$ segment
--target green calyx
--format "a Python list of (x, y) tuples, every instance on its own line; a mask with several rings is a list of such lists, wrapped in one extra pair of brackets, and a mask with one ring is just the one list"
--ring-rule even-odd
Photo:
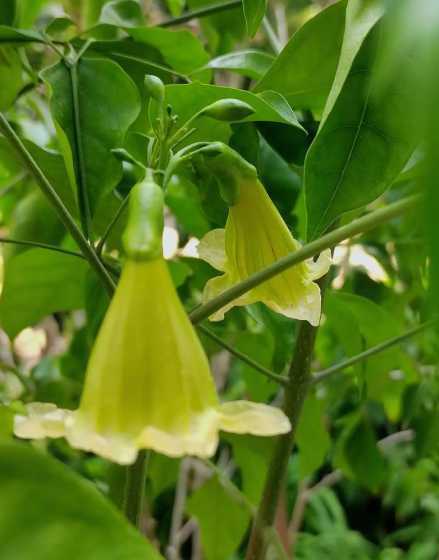
[(152, 170), (148, 169), (143, 180), (136, 184), (130, 192), (128, 223), (122, 237), (123, 247), (128, 258), (139, 261), (151, 260), (162, 256), (162, 238), (164, 223), (164, 203), (163, 192), (160, 186), (155, 182)]
[(237, 152), (228, 146), (221, 143), (217, 142), (211, 144), (201, 151), (196, 159), (201, 160), (201, 166), (196, 164), (201, 174), (209, 174), (214, 176), (219, 186), (220, 195), (228, 206), (233, 206), (238, 202), (240, 194), (240, 185), (242, 181), (257, 178), (257, 172), (254, 166), (249, 163)]

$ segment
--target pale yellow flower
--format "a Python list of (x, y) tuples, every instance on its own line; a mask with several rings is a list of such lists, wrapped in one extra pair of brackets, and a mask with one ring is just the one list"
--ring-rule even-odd
[(209, 368), (208, 360), (173, 286), (166, 263), (162, 257), (144, 261), (127, 260), (120, 281), (99, 333), (88, 364), (84, 389), (79, 409), (75, 411), (61, 410), (50, 404), (36, 403), (27, 406), (27, 415), (16, 416), (15, 434), (23, 438), (65, 437), (73, 447), (94, 452), (117, 463), (129, 464), (135, 461), (139, 449), (148, 448), (171, 456), (194, 455), (202, 457), (212, 456), (218, 446), (218, 430), (269, 436), (290, 431), (290, 422), (281, 410), (263, 404), (241, 401), (220, 404)]
[[(198, 256), (225, 274), (209, 280), (203, 293), (203, 302), (208, 301), (238, 283), (290, 253), (298, 250), (301, 245), (293, 237), (279, 213), (256, 176), (243, 176), (239, 183), (239, 196), (234, 205), (230, 206), (225, 229), (217, 229), (209, 232), (201, 241), (198, 248)], [(315, 281), (327, 273), (331, 264), (331, 254), (328, 250), (323, 252), (316, 261), (308, 260), (289, 269), (260, 285), (233, 301), (210, 317), (214, 321), (223, 319), (226, 312), (235, 306), (243, 306), (258, 302), (262, 302), (275, 311), (293, 319), (305, 320), (315, 326), (319, 324), (321, 312), (321, 290)]]

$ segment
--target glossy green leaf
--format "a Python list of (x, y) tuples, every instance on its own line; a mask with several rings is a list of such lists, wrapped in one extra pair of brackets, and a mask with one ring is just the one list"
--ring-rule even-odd
[(137, 27), (126, 30), (129, 34), (136, 42), (148, 45), (158, 50), (166, 63), (172, 68), (184, 74), (188, 74), (198, 69), (206, 64), (209, 60), (209, 56), (203, 47), (201, 41), (190, 32), (186, 30), (181, 30), (173, 31), (166, 29), (147, 27)]
[(327, 430), (325, 426), (324, 409), (325, 404), (323, 400), (319, 399), (311, 392), (305, 401), (296, 435), (297, 444), (299, 448), (299, 469), (300, 477), (303, 479), (314, 473), (322, 464), (330, 447), (330, 438)]
[(383, 482), (386, 475), (387, 465), (386, 461), (376, 443), (376, 437), (369, 420), (365, 414), (359, 414), (350, 419), (339, 440), (335, 461), (336, 466), (342, 469), (345, 474), (356, 479), (363, 484), (373, 492), (377, 492)]
[[(267, 331), (259, 333), (243, 332), (234, 337), (232, 345), (238, 350), (251, 357), (253, 360), (269, 369), (271, 368), (274, 349), (274, 338), (270, 332)], [(240, 378), (244, 380), (251, 400), (265, 402), (277, 392), (278, 385), (266, 377), (249, 365), (244, 363), (236, 359), (233, 370)]]
[(15, 20), (16, 14), (16, 0), (3, 0), (0, 6), (0, 25), (13, 25)]
[[(226, 87), (195, 83), (186, 85), (166, 85), (167, 102), (172, 106), (174, 113), (178, 115), (181, 125), (204, 107), (218, 100), (229, 98), (243, 101), (252, 107), (255, 112), (244, 120), (244, 122), (260, 121), (277, 122), (290, 125), (302, 131), (303, 130), (291, 108), (282, 96), (273, 92), (267, 92), (257, 95), (247, 91)], [(206, 135), (205, 139), (218, 139), (218, 135), (224, 135), (230, 130), (227, 124), (219, 123), (203, 117), (196, 121), (199, 128), (203, 125), (202, 133)]]
[[(54, 210), (40, 191), (37, 190), (30, 193), (21, 200), (16, 206), (9, 224), (9, 237), (16, 240), (35, 241), (48, 244), (58, 244), (65, 235), (65, 229), (58, 216)], [(7, 259), (30, 248), (19, 245), (10, 244), (3, 249), (3, 256)]]
[(259, 92), (269, 89), (282, 93), (293, 108), (308, 108), (317, 111), (322, 110), (332, 85), (336, 71), (342, 43), (344, 29), (346, 2), (342, 0), (324, 10), (308, 22), (295, 33), (286, 46), (276, 59), (275, 63), (256, 86), (254, 91)]
[(9, 46), (4, 46), (0, 48), (0, 81), (2, 85), (0, 89), (0, 110), (7, 110), (15, 100), (20, 91), (26, 83), (26, 80), (23, 71), (21, 60), (17, 50), (13, 47)]
[(0, 25), (0, 43), (13, 44), (39, 42), (44, 42), (43, 36), (37, 31), (17, 29), (4, 25)]
[(210, 228), (208, 220), (203, 211), (201, 197), (199, 190), (185, 175), (173, 175), (167, 186), (165, 200), (167, 205), (171, 210), (179, 223), (188, 234), (193, 235), (200, 238), (208, 232)]
[(384, 14), (384, 7), (383, 0), (348, 0), (346, 11), (345, 31), (336, 73), (325, 107), (323, 116), (321, 126), (333, 108), (353, 65), (355, 58), (369, 33)]
[(249, 514), (244, 507), (219, 481), (214, 475), (210, 480), (194, 493), (188, 500), (187, 509), (188, 513), (196, 518), (199, 524), (201, 532), (201, 542), (206, 560), (224, 560), (230, 557), (237, 548), (243, 538), (249, 523)]
[(186, 0), (166, 0), (166, 4), (167, 4), (169, 10), (173, 16), (177, 16), (181, 15), (186, 3)]
[[(242, 6), (238, 5), (223, 11), (201, 19), (201, 26), (209, 42), (212, 51), (216, 54), (222, 54), (231, 50), (235, 42), (245, 37), (246, 29), (246, 25)], [(187, 0), (188, 7), (192, 10), (195, 10), (207, 7), (212, 5), (212, 0)], [(216, 4), (226, 3), (230, 0), (218, 0)]]
[(379, 29), (375, 29), (367, 38), (355, 60), (332, 109), (320, 129), (308, 152), (305, 163), (305, 182), (308, 216), (308, 235), (310, 239), (316, 238), (344, 213), (371, 202), (383, 193), (397, 177), (413, 153), (417, 140), (415, 114), (407, 111), (415, 86), (410, 74), (400, 75), (399, 80), (384, 95), (378, 95), (372, 75), (376, 58), (377, 41), (379, 37)]
[(53, 252), (43, 249), (32, 249), (15, 256), (9, 260), (6, 267), (3, 290), (0, 300), (0, 324), (11, 338), (15, 337), (23, 328), (33, 325), (45, 316), (55, 312), (72, 310), (82, 308), (84, 303), (84, 287), (85, 277), (88, 267), (86, 262), (76, 257)]
[(107, 23), (122, 27), (133, 27), (143, 25), (145, 21), (141, 6), (137, 0), (114, 0), (105, 4), (101, 12), (100, 19), (101, 23)]
[(260, 79), (266, 73), (273, 63), (275, 59), (272, 55), (258, 50), (251, 49), (247, 50), (238, 51), (220, 56), (213, 59), (208, 63), (208, 67), (215, 70), (226, 70), (235, 72), (242, 75), (247, 76), (253, 79)]
[(262, 438), (254, 436), (245, 435), (225, 434), (224, 437), (231, 445), (233, 450), (233, 459), (237, 466), (240, 470), (242, 483), (242, 491), (254, 505), (258, 504), (261, 497), (268, 468), (267, 457), (272, 453), (274, 441), (270, 438)]
[(0, 556), (5, 559), (36, 560), (58, 560), (61, 554), (63, 560), (76, 560), (80, 558), (98, 560), (160, 560), (160, 556), (144, 537), (128, 524), (104, 496), (91, 485), (59, 462), (23, 443), (1, 443), (0, 449)]
[[(121, 146), (127, 129), (137, 116), (140, 110), (140, 101), (137, 88), (125, 72), (115, 63), (109, 60), (84, 58), (77, 65), (78, 82), (76, 94), (78, 98), (78, 111), (76, 115), (73, 100), (73, 85), (69, 71), (63, 63), (59, 63), (43, 72), (43, 79), (49, 84), (51, 91), (51, 107), (53, 116), (57, 126), (58, 138), (70, 180), (76, 193), (83, 190), (88, 198), (91, 215), (95, 210), (100, 198), (111, 191), (117, 184), (121, 176), (121, 162), (116, 159), (110, 150)], [(79, 154), (82, 153), (83, 168), (81, 173)]]
[[(328, 292), (325, 302), (325, 312), (328, 318), (328, 327), (334, 330), (347, 355), (352, 356), (401, 333), (402, 329), (400, 322), (386, 309), (370, 300), (357, 295), (341, 292)], [(400, 411), (400, 397), (405, 387), (413, 378), (413, 370), (410, 360), (405, 356), (400, 347), (393, 347), (370, 358), (356, 367), (357, 376), (362, 374), (370, 397), (383, 402), (387, 412), (391, 418), (397, 418)]]
[(267, 0), (242, 0), (243, 4), (243, 8), (245, 20), (248, 34), (252, 37), (255, 35), (261, 23), (266, 11), (267, 5)]

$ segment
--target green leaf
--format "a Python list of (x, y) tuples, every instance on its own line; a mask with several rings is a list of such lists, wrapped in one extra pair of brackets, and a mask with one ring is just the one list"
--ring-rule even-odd
[[(381, 306), (367, 299), (357, 295), (341, 292), (328, 292), (325, 302), (325, 313), (328, 319), (327, 326), (334, 330), (343, 348), (348, 356), (357, 354), (368, 348), (400, 334), (402, 330), (400, 322), (391, 313)], [(398, 417), (400, 410), (400, 397), (406, 386), (413, 378), (413, 368), (409, 359), (403, 353), (400, 347), (393, 347), (372, 357), (357, 366), (356, 370), (357, 374), (362, 373), (367, 386), (369, 396), (383, 403), (389, 416), (393, 419)], [(396, 375), (391, 374), (395, 370), (399, 370)]]
[(34, 25), (36, 20), (40, 14), (44, 6), (48, 4), (51, 0), (16, 0), (17, 6), (17, 15), (14, 24), (24, 29), (32, 28)]
[(166, 0), (166, 3), (171, 13), (174, 17), (181, 15), (186, 3), (186, 0)]
[(18, 94), (26, 83), (23, 72), (20, 56), (15, 48), (8, 46), (4, 46), (0, 48), (0, 81), (2, 85), (0, 89), (0, 110), (3, 111), (9, 108), (10, 106), (15, 100)]
[(145, 21), (141, 6), (137, 0), (115, 0), (104, 4), (100, 17), (100, 22), (114, 25), (122, 27), (133, 27), (143, 25)]
[(17, 44), (24, 43), (39, 42), (43, 43), (44, 39), (42, 35), (38, 32), (30, 30), (17, 29), (4, 25), (0, 25), (0, 43), (12, 44), (16, 43)]
[(257, 85), (253, 91), (258, 92), (271, 89), (283, 94), (292, 107), (312, 109), (316, 111), (322, 110), (330, 90), (336, 71), (342, 43), (345, 20), (345, 13), (346, 1), (340, 1), (321, 12), (297, 31), (277, 58), (274, 64)]
[[(237, 5), (232, 8), (228, 9), (216, 14), (201, 19), (201, 26), (209, 42), (211, 49), (214, 53), (222, 54), (231, 50), (233, 45), (236, 41), (244, 38), (246, 28), (244, 14), (241, 6)], [(188, 5), (191, 10), (195, 10), (213, 5), (211, 0), (188, 0)], [(230, 0), (219, 0), (215, 3), (219, 4), (228, 2)]]
[(250, 517), (244, 506), (237, 501), (219, 481), (215, 475), (188, 499), (187, 512), (197, 518), (201, 532), (201, 541), (206, 560), (224, 560), (229, 558), (238, 548), (243, 538), (249, 523)]
[(376, 443), (376, 438), (369, 420), (365, 414), (359, 413), (350, 418), (348, 423), (341, 435), (337, 443), (337, 450), (335, 460), (335, 465), (339, 468), (348, 476), (353, 477), (373, 492), (377, 492), (384, 480), (387, 470), (387, 463)]
[[(246, 332), (238, 333), (233, 339), (233, 346), (238, 350), (249, 356), (258, 363), (269, 368), (271, 367), (274, 350), (274, 338), (270, 332), (268, 330), (258, 333)], [(264, 402), (271, 396), (276, 393), (277, 388), (277, 384), (266, 377), (249, 365), (244, 363), (239, 360), (235, 360), (233, 371), (237, 373), (245, 382), (249, 396), (253, 400)]]
[(0, 25), (13, 25), (15, 20), (16, 12), (16, 0), (2, 0), (0, 7)]
[(383, 0), (348, 0), (346, 11), (346, 16), (345, 29), (341, 51), (336, 73), (325, 107), (324, 114), (322, 120), (321, 126), (333, 108), (345, 82), (351, 70), (355, 58), (369, 33), (384, 14)]
[(267, 6), (267, 0), (242, 0), (243, 4), (244, 17), (246, 22), (247, 32), (250, 37), (253, 37), (256, 33), (264, 17)]
[(306, 400), (301, 415), (296, 437), (299, 450), (299, 475), (303, 479), (314, 473), (323, 463), (330, 446), (330, 438), (327, 430), (324, 424), (324, 400), (318, 399), (315, 394), (310, 393)]
[[(259, 96), (247, 91), (226, 87), (195, 83), (186, 85), (166, 85), (167, 102), (173, 107), (173, 112), (179, 116), (179, 121), (182, 125), (204, 107), (216, 101), (229, 98), (243, 101), (252, 107), (255, 112), (244, 120), (244, 122), (264, 121), (288, 124), (298, 130), (301, 134), (305, 134), (293, 111), (282, 96), (273, 92), (266, 92)], [(204, 116), (196, 120), (197, 133), (190, 138), (193, 142), (195, 137), (199, 140), (227, 140), (230, 135), (230, 128), (228, 124), (213, 121)]]
[(311, 240), (320, 235), (344, 213), (370, 203), (384, 192), (398, 176), (413, 153), (417, 140), (415, 115), (406, 110), (413, 98), (415, 85), (411, 76), (402, 74), (387, 92), (379, 96), (376, 83), (372, 78), (380, 29), (375, 29), (368, 37), (356, 58), (332, 109), (320, 129), (307, 154), (305, 165), (305, 181), (308, 215), (308, 235)]
[[(16, 240), (35, 241), (43, 243), (57, 245), (65, 235), (65, 229), (57, 214), (41, 192), (37, 190), (30, 193), (20, 200), (14, 210), (9, 226), (9, 237)], [(8, 259), (15, 255), (29, 249), (24, 246), (10, 244), (3, 251), (4, 258)]]
[(55, 312), (77, 309), (83, 307), (84, 299), (84, 287), (85, 277), (88, 267), (85, 261), (73, 256), (53, 252), (43, 249), (33, 249), (15, 256), (9, 260), (6, 267), (3, 290), (0, 301), (0, 323), (9, 336), (13, 338), (24, 328), (34, 324), (44, 317)]
[(262, 51), (251, 49), (226, 54), (212, 59), (207, 66), (212, 69), (217, 70), (226, 70), (235, 72), (241, 75), (247, 76), (253, 79), (260, 79), (266, 73), (273, 63), (275, 59), (271, 54)]
[(232, 445), (233, 453), (233, 458), (241, 472), (242, 486), (242, 491), (254, 505), (258, 504), (261, 497), (265, 482), (268, 466), (267, 457), (271, 456), (274, 442), (273, 439), (246, 435), (237, 435), (228, 433), (223, 436)]
[(62, 560), (76, 560), (80, 558), (92, 558), (96, 560), (161, 560), (160, 556), (144, 537), (128, 524), (104, 496), (91, 485), (59, 462), (23, 443), (1, 443), (0, 449), (0, 556), (5, 559), (12, 558), (23, 560), (59, 560), (61, 552)]
[(206, 217), (202, 208), (201, 196), (197, 187), (184, 175), (180, 174), (178, 175), (174, 174), (168, 184), (166, 191), (165, 200), (167, 205), (177, 219), (179, 223), (188, 234), (193, 235), (200, 238), (208, 232), (210, 228), (208, 219)]
[[(109, 150), (122, 146), (125, 134), (128, 128), (135, 120), (140, 110), (140, 100), (137, 88), (126, 73), (115, 63), (109, 60), (83, 58), (77, 65), (77, 79), (78, 113), (76, 119), (73, 101), (74, 90), (70, 73), (65, 64), (61, 62), (43, 71), (42, 76), (51, 89), (51, 109), (57, 128), (60, 147), (71, 183), (75, 192), (80, 188), (88, 198), (92, 216), (100, 199), (116, 186), (122, 175), (122, 165)], [(79, 150), (82, 154), (83, 173), (79, 174)]]
[(165, 62), (172, 68), (184, 74), (189, 74), (207, 64), (209, 57), (200, 40), (193, 34), (186, 30), (173, 31), (156, 27), (138, 27), (125, 30), (136, 42), (153, 47), (159, 51)]

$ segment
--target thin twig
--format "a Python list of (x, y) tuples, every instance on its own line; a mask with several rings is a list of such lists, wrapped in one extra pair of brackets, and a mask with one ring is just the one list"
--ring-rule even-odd
[(220, 12), (240, 8), (242, 4), (242, 0), (229, 0), (228, 2), (216, 3), (209, 6), (188, 12), (181, 16), (169, 19), (162, 22), (157, 25), (159, 27), (169, 27), (186, 23), (194, 19), (210, 16)]
[(204, 334), (216, 342), (216, 343), (224, 348), (231, 354), (243, 362), (249, 365), (268, 378), (282, 385), (286, 385), (288, 378), (278, 374), (263, 366), (247, 355), (239, 351), (208, 329), (202, 325), (197, 325), (197, 328)]
[(402, 343), (408, 339), (416, 335), (437, 324), (438, 320), (434, 319), (426, 322), (412, 329), (401, 335), (394, 337), (372, 347), (356, 355), (317, 373), (313, 377), (310, 383), (313, 385), (321, 382), (327, 379), (349, 367), (365, 360), (370, 357)]
[(123, 211), (127, 205), (129, 200), (129, 196), (126, 196), (121, 203), (118, 209), (112, 219), (109, 223), (102, 237), (96, 247), (96, 251), (98, 255), (101, 255), (102, 251), (109, 236), (112, 230), (116, 224)]
[(190, 459), (186, 458), (181, 461), (179, 476), (176, 488), (169, 540), (169, 545), (167, 551), (168, 560), (178, 560), (180, 557), (179, 548), (180, 544), (179, 535), (183, 523), (188, 487), (188, 479), (191, 466)]
[(66, 249), (56, 246), (48, 244), (38, 242), (34, 241), (18, 240), (9, 238), (0, 237), (0, 243), (22, 245), (36, 248), (40, 248), (69, 255), (77, 257), (83, 259), (85, 258), (83, 254), (78, 252)]
[(266, 16), (264, 16), (263, 21), (263, 28), (266, 34), (269, 43), (271, 47), (275, 54), (279, 54), (282, 50), (282, 45), (270, 22)]

